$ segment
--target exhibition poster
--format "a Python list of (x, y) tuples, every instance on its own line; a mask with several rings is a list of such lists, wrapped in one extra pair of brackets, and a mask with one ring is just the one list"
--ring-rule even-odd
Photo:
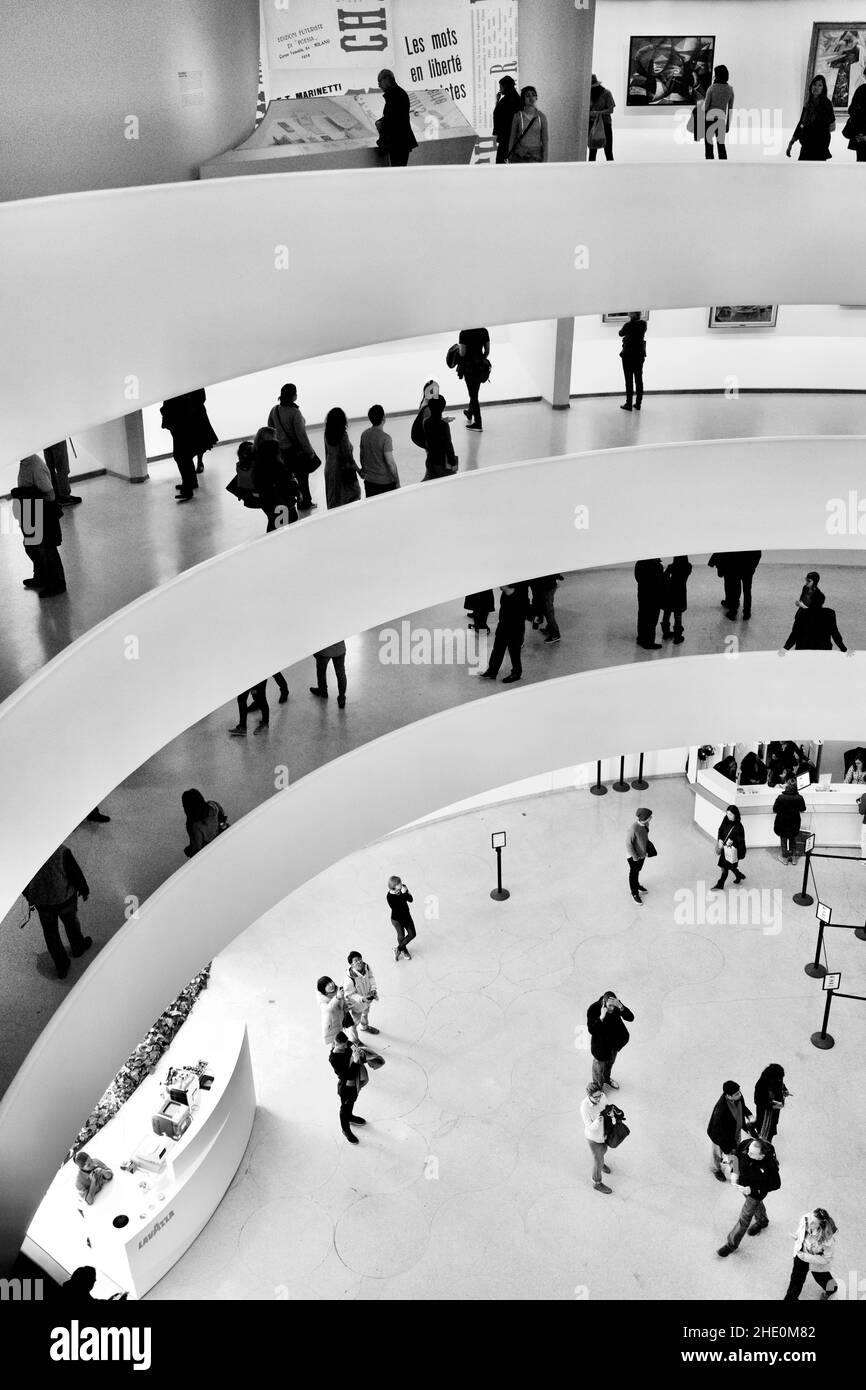
[(281, 4), (274, 0), (261, 0), (261, 21), (265, 89), (269, 99), (285, 96), (315, 96), (336, 94), (376, 84), (376, 74), (384, 67), (394, 68), (396, 57), (393, 41), (392, 0), (286, 0)]

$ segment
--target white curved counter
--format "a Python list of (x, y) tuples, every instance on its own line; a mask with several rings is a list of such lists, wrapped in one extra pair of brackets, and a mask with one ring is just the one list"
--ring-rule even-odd
[[(77, 1170), (71, 1160), (59, 1170), (32, 1221), (22, 1250), (54, 1277), (67, 1277), (79, 1265), (90, 1264), (114, 1285), (137, 1298), (143, 1297), (187, 1251), (220, 1203), (242, 1159), (252, 1129), (256, 1102), (246, 1024), (229, 1022), (219, 1029), (197, 1023), (194, 1012), (182, 1027), (152, 1075), (145, 1080), (111, 1121), (84, 1147), (115, 1173), (88, 1208), (74, 1190)], [(164, 1104), (159, 1084), (171, 1066), (192, 1065), (203, 1058), (214, 1083), (209, 1091), (200, 1091), (190, 1126), (178, 1141), (154, 1135), (150, 1119)], [(142, 1140), (166, 1147), (166, 1168), (159, 1174), (139, 1170), (132, 1174), (120, 1169)], [(113, 1221), (123, 1214), (129, 1222), (119, 1229)]]
[[(741, 813), (747, 848), (778, 847), (779, 840), (773, 829), (773, 804), (784, 788), (763, 786), (739, 787), (712, 768), (697, 773), (694, 814), (695, 823), (714, 839), (728, 804), (736, 804)], [(815, 832), (817, 847), (856, 847), (859, 856), (862, 820), (856, 806), (865, 788), (840, 782), (824, 787), (814, 784), (800, 793), (808, 808), (801, 816), (801, 830)]]

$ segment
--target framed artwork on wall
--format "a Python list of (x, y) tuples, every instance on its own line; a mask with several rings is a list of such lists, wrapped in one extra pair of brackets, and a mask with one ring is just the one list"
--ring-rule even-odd
[(634, 107), (692, 106), (704, 98), (712, 81), (715, 36), (632, 36), (630, 40), (626, 106)]
[(805, 89), (807, 96), (812, 79), (822, 75), (826, 80), (828, 97), (837, 113), (846, 112), (856, 91), (866, 80), (866, 19), (860, 22), (842, 23), (813, 23), (812, 34)]
[(709, 329), (774, 328), (776, 326), (778, 305), (752, 305), (750, 306), (715, 306), (710, 308), (708, 325)]
[[(607, 313), (603, 313), (602, 318), (603, 323), (620, 325), (624, 323), (628, 320), (630, 311), (615, 311)], [(640, 316), (644, 321), (648, 321), (650, 310), (640, 310)]]

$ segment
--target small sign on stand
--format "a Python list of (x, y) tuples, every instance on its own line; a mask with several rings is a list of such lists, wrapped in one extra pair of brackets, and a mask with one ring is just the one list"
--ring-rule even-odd
[(497, 887), (489, 894), (494, 901), (502, 901), (510, 898), (510, 892), (502, 887), (502, 851), (506, 844), (506, 832), (494, 832), (491, 837), (491, 844), (496, 853), (497, 869)]

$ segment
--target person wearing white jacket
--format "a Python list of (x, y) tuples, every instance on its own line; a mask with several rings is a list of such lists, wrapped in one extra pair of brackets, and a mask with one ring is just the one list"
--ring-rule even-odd
[(829, 1299), (839, 1288), (830, 1270), (834, 1250), (837, 1227), (825, 1209), (819, 1208), (801, 1217), (795, 1237), (794, 1258), (789, 1285), (783, 1301), (798, 1301), (808, 1274), (821, 1286), (823, 1299)]
[(380, 1030), (369, 1023), (369, 1014), (371, 1003), (379, 998), (374, 974), (369, 966), (363, 959), (359, 951), (351, 951), (348, 956), (348, 966), (343, 987), (347, 1005), (355, 1025), (368, 1033), (378, 1034)]
[(349, 1024), (349, 1016), (344, 989), (338, 987), (330, 977), (324, 976), (317, 981), (318, 1000), (321, 1012), (323, 1042), (330, 1052), (338, 1033), (344, 1028), (352, 1034), (352, 1039), (358, 1044), (357, 1027)]
[(580, 1112), (584, 1125), (586, 1138), (593, 1156), (592, 1182), (596, 1190), (609, 1195), (613, 1190), (603, 1182), (602, 1174), (611, 1171), (604, 1161), (607, 1149), (605, 1137), (603, 1111), (606, 1104), (605, 1090), (591, 1081), (586, 1088), (587, 1093), (580, 1106)]

